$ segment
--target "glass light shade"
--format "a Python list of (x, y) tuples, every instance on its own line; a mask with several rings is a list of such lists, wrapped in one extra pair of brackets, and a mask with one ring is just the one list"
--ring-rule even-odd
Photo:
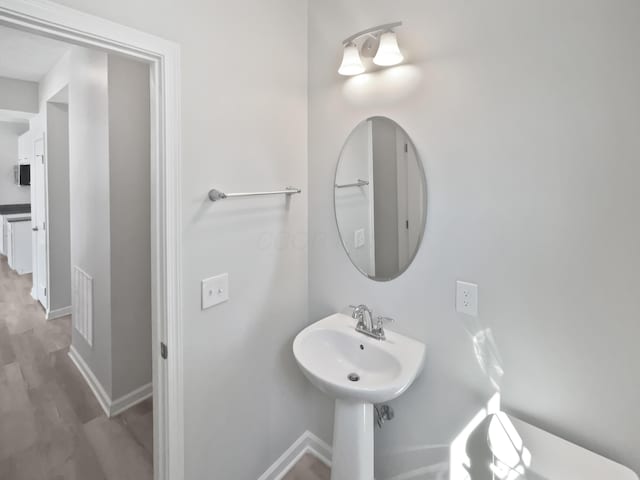
[(392, 32), (386, 32), (381, 35), (379, 47), (373, 61), (376, 65), (383, 66), (392, 66), (401, 63), (404, 59), (404, 57), (400, 51), (397, 41), (396, 33)]
[(342, 63), (338, 71), (339, 75), (351, 76), (360, 74), (364, 72), (365, 68), (362, 62), (357, 46), (354, 44), (345, 45)]

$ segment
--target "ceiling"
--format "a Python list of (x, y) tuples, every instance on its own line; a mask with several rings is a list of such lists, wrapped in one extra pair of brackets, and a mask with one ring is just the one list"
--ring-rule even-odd
[(6, 77), (16, 79), (32, 81), (39, 81), (56, 63), (71, 46), (68, 44), (11, 28), (0, 26), (0, 77)]

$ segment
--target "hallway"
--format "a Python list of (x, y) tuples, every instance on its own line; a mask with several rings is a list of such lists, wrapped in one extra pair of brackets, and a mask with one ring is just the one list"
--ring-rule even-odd
[(45, 322), (44, 312), (40, 305), (30, 297), (31, 275), (19, 276), (9, 269), (6, 258), (0, 256), (0, 478), (4, 480), (142, 480), (153, 478), (153, 424), (152, 401), (148, 400), (111, 419), (107, 418), (87, 385), (67, 354), (71, 339), (71, 316)]

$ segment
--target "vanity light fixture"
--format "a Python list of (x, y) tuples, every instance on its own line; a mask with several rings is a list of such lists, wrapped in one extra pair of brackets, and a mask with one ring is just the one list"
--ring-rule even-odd
[(378, 50), (373, 60), (376, 65), (383, 66), (391, 66), (396, 65), (402, 62), (404, 58), (398, 46), (396, 34), (392, 31), (389, 31), (382, 34), (380, 37)]
[[(357, 75), (362, 73), (366, 70), (361, 57), (373, 57), (373, 63), (377, 65), (386, 67), (396, 65), (403, 61), (404, 57), (399, 48), (396, 35), (393, 29), (402, 25), (402, 22), (394, 22), (377, 26), (364, 30), (353, 35), (343, 41), (344, 52), (342, 62), (338, 71), (339, 75), (350, 76)], [(364, 39), (359, 49), (357, 42)]]
[(366, 70), (363, 64), (357, 46), (353, 43), (345, 45), (344, 50), (342, 63), (338, 71), (340, 75), (349, 76), (357, 75), (362, 73)]

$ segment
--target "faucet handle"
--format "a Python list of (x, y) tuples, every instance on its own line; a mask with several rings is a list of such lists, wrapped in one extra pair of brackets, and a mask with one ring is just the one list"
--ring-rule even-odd
[(387, 323), (391, 323), (395, 322), (395, 319), (391, 318), (392, 317), (378, 316), (377, 319), (377, 328), (381, 330), (385, 322)]
[(363, 311), (362, 306), (363, 305), (349, 305), (349, 306), (352, 310), (352, 318), (359, 320), (359, 324), (362, 320), (361, 319)]
[(353, 309), (354, 313), (359, 312), (367, 312), (372, 315), (372, 311), (368, 306), (364, 304), (359, 304), (361, 305), (349, 305), (350, 308)]

